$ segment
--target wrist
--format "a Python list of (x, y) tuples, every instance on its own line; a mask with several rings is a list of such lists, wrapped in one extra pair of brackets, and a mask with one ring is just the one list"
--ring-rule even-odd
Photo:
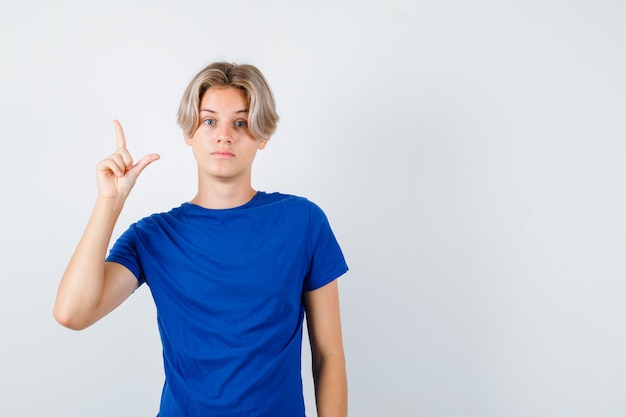
[(105, 196), (99, 194), (96, 200), (96, 208), (102, 209), (108, 211), (120, 212), (124, 205), (127, 196), (117, 196), (113, 197)]

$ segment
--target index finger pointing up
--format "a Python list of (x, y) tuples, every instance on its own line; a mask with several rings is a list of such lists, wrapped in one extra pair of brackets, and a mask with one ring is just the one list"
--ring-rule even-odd
[(116, 138), (116, 149), (125, 149), (126, 147), (126, 141), (123, 129), (119, 121), (115, 120), (113, 121), (115, 130)]

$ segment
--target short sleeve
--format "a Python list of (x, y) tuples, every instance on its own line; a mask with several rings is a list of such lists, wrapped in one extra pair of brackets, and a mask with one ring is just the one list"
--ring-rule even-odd
[(132, 225), (117, 239), (105, 261), (118, 263), (129, 269), (137, 279), (140, 285), (146, 281), (139, 261), (138, 248), (138, 239), (136, 225)]
[(328, 219), (322, 210), (311, 202), (310, 215), (310, 232), (312, 248), (312, 257), (308, 276), (305, 279), (303, 289), (306, 291), (311, 291), (322, 287), (333, 281), (348, 271), (348, 267), (339, 244), (330, 226)]

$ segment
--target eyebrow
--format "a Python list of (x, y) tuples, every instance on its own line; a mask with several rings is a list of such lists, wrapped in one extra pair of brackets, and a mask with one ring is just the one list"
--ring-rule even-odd
[[(215, 114), (217, 114), (217, 112), (211, 109), (200, 109), (200, 112), (207, 112)], [(249, 113), (249, 110), (247, 109), (243, 109), (235, 112), (235, 114), (248, 113)]]

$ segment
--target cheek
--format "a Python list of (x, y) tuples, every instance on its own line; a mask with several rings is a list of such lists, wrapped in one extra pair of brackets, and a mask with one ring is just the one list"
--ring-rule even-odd
[(195, 130), (191, 136), (192, 137), (185, 138), (185, 142), (188, 146), (192, 146), (192, 147), (198, 144), (201, 140), (201, 131), (202, 125)]
[(195, 159), (198, 160), (198, 158), (207, 153), (206, 148), (203, 141), (196, 138), (192, 141), (189, 144), (190, 147)]
[(201, 154), (195, 146), (191, 146), (192, 153), (193, 155), (195, 160), (198, 161), (199, 157), (200, 153)]

